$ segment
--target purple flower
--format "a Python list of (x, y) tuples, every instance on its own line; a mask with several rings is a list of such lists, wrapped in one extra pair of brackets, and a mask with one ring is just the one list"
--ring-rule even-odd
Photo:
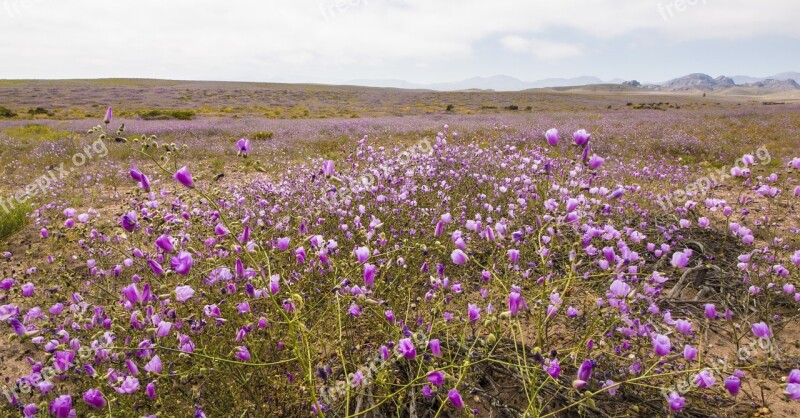
[(157, 276), (163, 276), (164, 274), (164, 270), (162, 266), (157, 261), (153, 259), (149, 259), (148, 262), (152, 272)]
[(762, 321), (758, 323), (751, 324), (751, 328), (754, 335), (759, 338), (770, 338), (772, 335), (771, 331), (768, 325)]
[(99, 390), (95, 389), (88, 389), (83, 395), (83, 399), (87, 404), (93, 408), (97, 409), (101, 409), (105, 408), (106, 404), (103, 394)]
[(600, 157), (595, 154), (594, 154), (589, 158), (588, 162), (588, 166), (592, 169), (596, 169), (603, 165), (605, 161), (602, 157)]
[(194, 183), (191, 174), (186, 166), (185, 166), (176, 171), (176, 172), (172, 177), (184, 186), (188, 188), (194, 188)]
[(728, 390), (731, 395), (736, 396), (740, 392), (741, 384), (741, 379), (734, 375), (731, 375), (725, 379), (724, 384), (725, 388)]
[(581, 365), (578, 370), (577, 375), (577, 379), (584, 382), (588, 382), (592, 375), (593, 367), (591, 360), (585, 360)]
[(546, 131), (545, 136), (547, 141), (550, 146), (557, 146), (559, 142), (559, 133), (557, 129), (553, 128)]
[(368, 248), (366, 247), (358, 247), (355, 251), (355, 255), (359, 263), (364, 263), (368, 260), (370, 256), (370, 252)]
[(334, 162), (331, 160), (324, 160), (322, 166), (323, 170), (323, 174), (327, 177), (332, 176), (334, 173)]
[(685, 398), (681, 397), (678, 393), (673, 391), (668, 396), (668, 404), (671, 410), (676, 411), (680, 411), (684, 406), (686, 402)]
[(356, 304), (354, 303), (349, 307), (348, 311), (351, 316), (356, 317), (360, 316), (361, 312), (361, 308)]
[(573, 140), (576, 145), (581, 146), (585, 146), (589, 141), (591, 137), (591, 135), (587, 133), (585, 129), (580, 129), (573, 134)]
[(520, 254), (519, 250), (515, 249), (509, 249), (507, 252), (509, 258), (511, 262), (515, 264), (518, 263)]
[(630, 286), (626, 283), (622, 281), (618, 280), (614, 280), (610, 287), (611, 293), (615, 296), (619, 298), (625, 298), (629, 293), (630, 295), (631, 290)]
[(716, 306), (713, 304), (706, 304), (704, 305), (705, 315), (708, 319), (713, 320), (716, 318)]
[(399, 339), (396, 349), (399, 354), (408, 359), (414, 359), (416, 356), (416, 350), (414, 346), (413, 341), (409, 338), (405, 338), (400, 340)]
[(460, 409), (464, 407), (464, 403), (460, 394), (457, 389), (453, 388), (448, 391), (448, 398), (449, 400), (455, 408)]
[(787, 378), (787, 383), (791, 383), (800, 384), (800, 369), (793, 369), (789, 374)]
[(692, 323), (686, 320), (682, 319), (678, 320), (677, 319), (675, 326), (678, 331), (683, 334), (691, 334), (692, 332)]
[(473, 323), (480, 319), (480, 308), (475, 304), (468, 304), (468, 313), (469, 323)]
[(461, 250), (457, 249), (452, 252), (451, 257), (452, 260), (454, 264), (458, 265), (462, 265), (466, 263), (468, 258), (466, 254)]
[(660, 356), (664, 356), (668, 355), (671, 349), (671, 343), (668, 337), (664, 335), (660, 334), (656, 334), (652, 339), (652, 343), (655, 353)]
[(525, 301), (522, 297), (519, 292), (512, 291), (509, 295), (508, 303), (509, 307), (509, 310), (512, 315), (517, 315), (521, 307), (525, 307)]
[(559, 363), (559, 359), (555, 358), (549, 361), (551, 362), (545, 368), (546, 372), (554, 379), (558, 379), (559, 375), (560, 375), (561, 369)]
[(672, 266), (681, 269), (686, 268), (689, 262), (689, 256), (684, 252), (674, 252), (671, 263)]
[(57, 418), (69, 418), (72, 412), (72, 398), (68, 395), (64, 395), (59, 397), (54, 400), (49, 404), (49, 408), (50, 414), (55, 416)]
[(32, 297), (35, 291), (35, 287), (34, 284), (29, 282), (30, 283), (23, 284), (21, 287), (22, 295), (27, 298)]
[(286, 251), (289, 247), (290, 242), (290, 238), (288, 237), (282, 237), (284, 238), (279, 238), (277, 241), (277, 248), (282, 251)]
[(122, 394), (131, 394), (136, 392), (139, 388), (139, 382), (137, 378), (128, 375), (119, 387), (115, 388), (115, 392)]
[(442, 355), (440, 343), (441, 342), (437, 339), (431, 339), (428, 344), (431, 351), (433, 355), (438, 357)]
[(161, 321), (158, 325), (156, 329), (156, 336), (160, 338), (166, 337), (169, 333), (172, 327), (172, 323), (167, 321)]
[(697, 357), (698, 353), (698, 350), (690, 345), (685, 345), (683, 353), (685, 359), (686, 359), (690, 361), (694, 361)]
[(279, 275), (271, 275), (270, 280), (269, 289), (271, 294), (277, 294), (280, 290), (280, 279)]
[(139, 226), (137, 221), (137, 217), (135, 212), (130, 212), (123, 215), (121, 218), (120, 224), (122, 228), (129, 232), (136, 230)]
[(373, 264), (365, 263), (363, 269), (363, 275), (365, 286), (370, 287), (370, 288), (374, 286), (374, 280), (376, 272), (377, 267)]
[(250, 150), (250, 144), (249, 140), (245, 138), (242, 138), (237, 141), (238, 154), (246, 156)]
[(34, 404), (29, 404), (24, 407), (23, 412), (24, 418), (35, 418), (35, 417), (38, 412), (38, 407)]
[(145, 392), (149, 399), (153, 400), (157, 397), (155, 385), (152, 381), (146, 387)]
[(716, 380), (711, 374), (710, 370), (703, 370), (695, 376), (694, 382), (701, 388), (707, 388), (713, 386)]
[(155, 242), (156, 246), (166, 253), (172, 253), (175, 249), (171, 238), (165, 234), (162, 234)]
[(237, 347), (236, 348), (236, 357), (239, 361), (246, 362), (250, 361), (251, 357), (250, 353), (246, 346), (239, 346)]
[(159, 356), (155, 355), (144, 367), (145, 371), (156, 374), (160, 374), (163, 370), (163, 365), (161, 360)]
[(112, 121), (113, 117), (113, 112), (112, 107), (108, 106), (107, 110), (104, 117), (104, 123), (106, 124), (108, 124)]
[(786, 396), (790, 398), (792, 400), (800, 400), (800, 384), (794, 383), (789, 383), (786, 387), (785, 392)]
[(184, 286), (180, 286), (176, 287), (175, 291), (176, 295), (177, 302), (185, 302), (193, 296), (195, 292), (190, 286)]
[(433, 384), (437, 386), (441, 386), (444, 382), (444, 374), (440, 371), (432, 371), (434, 372), (430, 372), (427, 376), (427, 380)]
[(185, 251), (180, 251), (177, 256), (172, 257), (170, 261), (172, 266), (173, 270), (179, 274), (184, 276), (188, 274), (192, 266), (193, 262), (192, 256), (189, 252)]

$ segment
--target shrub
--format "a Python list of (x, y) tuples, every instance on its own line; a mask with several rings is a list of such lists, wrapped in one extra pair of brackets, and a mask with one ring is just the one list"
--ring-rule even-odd
[(454, 111), (454, 105), (450, 104), (448, 104), (446, 108), (447, 113), (448, 112), (450, 112)]
[(270, 131), (265, 132), (261, 131), (254, 133), (251, 138), (254, 140), (269, 140), (273, 138), (274, 134), (274, 132)]
[(9, 109), (2, 106), (0, 106), (0, 117), (7, 118), (15, 117), (17, 113), (15, 113)]
[(145, 120), (168, 120), (172, 119), (183, 120), (191, 120), (195, 117), (196, 113), (190, 110), (153, 110), (140, 113), (140, 117)]

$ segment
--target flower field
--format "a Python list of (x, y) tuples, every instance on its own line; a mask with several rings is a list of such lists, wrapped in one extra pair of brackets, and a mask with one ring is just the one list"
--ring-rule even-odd
[(261, 417), (265, 416), (416, 417), (793, 416), (800, 412), (800, 322), (800, 225), (796, 210), (800, 201), (800, 122), (797, 104), (778, 108), (727, 105), (714, 109), (663, 111), (622, 109), (489, 114), (382, 116), (352, 119), (284, 119), (203, 117), (193, 121), (117, 119), (112, 110), (93, 119), (0, 121), (3, 166), (3, 217), (22, 202), (10, 195), (34, 194), (26, 221), (3, 243), (0, 309), (4, 416)]

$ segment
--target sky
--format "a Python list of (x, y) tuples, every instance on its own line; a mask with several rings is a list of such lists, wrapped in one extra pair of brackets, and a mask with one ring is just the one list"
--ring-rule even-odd
[(786, 71), (800, 71), (800, 0), (269, 0), (145, 0), (112, 2), (95, 0), (0, 0), (0, 79), (110, 78), (115, 77), (241, 81), (339, 83), (362, 79), (395, 79), (418, 83), (453, 82), (476, 76), (508, 75), (527, 81), (558, 77), (597, 76), (604, 80), (619, 79), (658, 82), (696, 72), (718, 75), (745, 75), (763, 77)]

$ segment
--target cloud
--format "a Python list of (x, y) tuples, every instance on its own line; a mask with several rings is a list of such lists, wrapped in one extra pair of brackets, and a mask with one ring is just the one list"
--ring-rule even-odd
[(656, 42), (677, 43), (705, 40), (735, 41), (772, 35), (800, 39), (800, 27), (795, 21), (800, 12), (798, 0), (695, 0), (695, 4), (664, 19), (658, 8), (683, 0), (327, 0), (239, 0), (225, 3), (213, 0), (139, 0), (135, 2), (110, 2), (97, 0), (4, 0), (0, 12), (0, 57), (0, 77), (62, 77), (131, 75), (170, 77), (236, 78), (246, 74), (263, 79), (278, 75), (334, 74), (341, 78), (365, 69), (390, 69), (404, 64), (442, 68), (449, 63), (494, 60), (478, 47), (482, 42), (501, 40), (502, 51), (525, 52), (541, 60), (567, 59), (607, 43), (629, 44), (645, 34)]
[(542, 61), (556, 61), (581, 55), (582, 51), (581, 47), (567, 43), (555, 42), (533, 38), (526, 38), (519, 36), (514, 35), (501, 38), (501, 43), (505, 49), (513, 52), (533, 54), (538, 59)]

